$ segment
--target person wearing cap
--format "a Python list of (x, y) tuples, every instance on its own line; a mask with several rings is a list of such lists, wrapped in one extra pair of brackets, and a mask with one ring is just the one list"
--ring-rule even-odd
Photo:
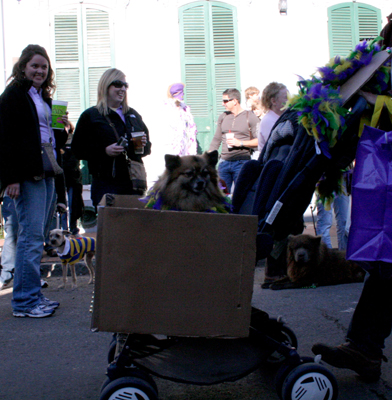
[(166, 123), (164, 131), (165, 139), (165, 153), (168, 154), (183, 156), (197, 154), (197, 128), (189, 106), (184, 103), (184, 83), (175, 83), (169, 86), (165, 103), (165, 111), (164, 118)]

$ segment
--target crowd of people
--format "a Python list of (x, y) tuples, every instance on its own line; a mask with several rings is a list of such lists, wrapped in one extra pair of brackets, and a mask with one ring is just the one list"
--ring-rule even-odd
[[(64, 212), (69, 206), (69, 218), (63, 218), (62, 227), (78, 235), (77, 220), (83, 215), (82, 187), (79, 160), (86, 160), (92, 177), (91, 194), (92, 206), (97, 207), (105, 194), (143, 194), (146, 188), (143, 184), (143, 158), (150, 155), (152, 147), (149, 130), (139, 113), (128, 105), (127, 93), (128, 85), (125, 74), (116, 68), (106, 70), (99, 80), (97, 104), (84, 111), (80, 116), (74, 130), (66, 112), (60, 119), (64, 129), (52, 129), (52, 100), (55, 89), (54, 74), (49, 57), (45, 49), (37, 45), (28, 45), (14, 66), (7, 86), (0, 98), (0, 176), (6, 236), (1, 259), (0, 291), (13, 281), (12, 309), (15, 317), (45, 318), (53, 315), (59, 303), (46, 297), (41, 291), (40, 266), (43, 249), (56, 211)], [(240, 90), (231, 87), (222, 93), (222, 104), (226, 110), (218, 117), (215, 133), (207, 151), (221, 150), (218, 173), (225, 190), (231, 193), (244, 164), (261, 153), (274, 126), (284, 111), (288, 96), (288, 89), (283, 83), (271, 82), (261, 92), (254, 86), (245, 89), (246, 107), (242, 107)], [(327, 362), (338, 367), (353, 369), (361, 375), (379, 378), (384, 340), (390, 335), (392, 326), (391, 297), (391, 273), (381, 276), (379, 271), (392, 270), (391, 264), (380, 266), (374, 261), (349, 330), (346, 343), (337, 347), (316, 345), (314, 351), (322, 354)], [(182, 156), (197, 154), (197, 128), (189, 106), (184, 101), (185, 84), (178, 82), (169, 86), (164, 108), (167, 120), (163, 122), (167, 136), (166, 153)], [(349, 207), (348, 192), (335, 195), (333, 206), (338, 224), (339, 249), (345, 250), (347, 242), (345, 233)], [(330, 248), (329, 230), (332, 224), (332, 212), (318, 201), (317, 231)], [(389, 304), (379, 317), (383, 320), (378, 322), (372, 316), (375, 307)], [(391, 45), (391, 17), (385, 29), (387, 45)]]

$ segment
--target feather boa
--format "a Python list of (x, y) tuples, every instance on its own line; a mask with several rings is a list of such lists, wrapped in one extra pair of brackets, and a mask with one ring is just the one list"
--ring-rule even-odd
[[(335, 145), (346, 128), (345, 119), (349, 111), (343, 107), (343, 103), (340, 94), (340, 86), (362, 67), (369, 64), (375, 54), (381, 51), (381, 47), (376, 43), (381, 39), (379, 37), (371, 41), (361, 41), (347, 57), (336, 56), (326, 65), (317, 70), (319, 76), (314, 75), (308, 80), (300, 80), (296, 83), (299, 87), (299, 93), (289, 98), (285, 108), (290, 108), (297, 110), (298, 120), (306, 130), (308, 134), (314, 137), (324, 155), (331, 158), (329, 149)], [(373, 93), (380, 93), (388, 87), (390, 76), (390, 61), (382, 66), (368, 83), (364, 89)]]
[[(145, 203), (145, 208), (159, 210), (183, 211), (178, 209), (171, 209), (167, 206), (164, 206), (160, 192), (151, 188), (147, 193), (147, 195), (139, 200)], [(216, 213), (232, 213), (232, 208), (231, 201), (230, 197), (222, 193), (222, 204), (218, 205), (217, 207), (213, 207), (209, 209), (205, 210), (205, 212)]]

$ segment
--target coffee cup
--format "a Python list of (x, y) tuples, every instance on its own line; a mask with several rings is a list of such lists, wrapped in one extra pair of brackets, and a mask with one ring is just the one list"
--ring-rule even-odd
[[(229, 139), (234, 139), (234, 133), (226, 133), (226, 140)], [(234, 146), (228, 145), (227, 146), (228, 148), (232, 148)]]
[(142, 142), (142, 138), (145, 134), (145, 132), (132, 132), (131, 134), (132, 136), (135, 154), (143, 154), (144, 152), (144, 146)]
[(62, 116), (66, 114), (68, 103), (67, 101), (53, 100), (52, 103), (52, 128), (55, 129), (64, 129), (64, 124), (61, 119)]

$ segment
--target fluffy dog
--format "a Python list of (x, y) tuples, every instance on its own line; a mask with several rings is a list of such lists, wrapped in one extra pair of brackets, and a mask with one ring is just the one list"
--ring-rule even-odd
[(92, 261), (95, 254), (95, 249), (96, 239), (89, 237), (72, 238), (65, 236), (71, 234), (71, 232), (60, 229), (55, 229), (49, 232), (49, 241), (52, 246), (55, 247), (62, 263), (63, 281), (59, 288), (65, 287), (67, 281), (68, 265), (70, 266), (72, 281), (72, 290), (76, 287), (77, 280), (75, 270), (75, 264), (84, 258), (90, 275), (89, 284), (91, 284), (95, 277), (95, 272)]
[(185, 156), (165, 155), (165, 163), (166, 169), (146, 196), (147, 208), (164, 209), (183, 211), (194, 211), (203, 212), (208, 211), (225, 212), (229, 212), (230, 206), (227, 202), (225, 196), (219, 187), (216, 166), (218, 159), (218, 151), (213, 151), (209, 153), (205, 152), (203, 155)]
[(328, 248), (321, 240), (321, 236), (314, 236), (302, 234), (297, 236), (290, 235), (288, 239), (287, 258), (287, 277), (278, 280), (271, 285), (271, 289), (278, 289), (299, 288), (313, 285), (324, 286), (364, 281), (365, 271), (353, 262), (345, 260), (345, 252)]

